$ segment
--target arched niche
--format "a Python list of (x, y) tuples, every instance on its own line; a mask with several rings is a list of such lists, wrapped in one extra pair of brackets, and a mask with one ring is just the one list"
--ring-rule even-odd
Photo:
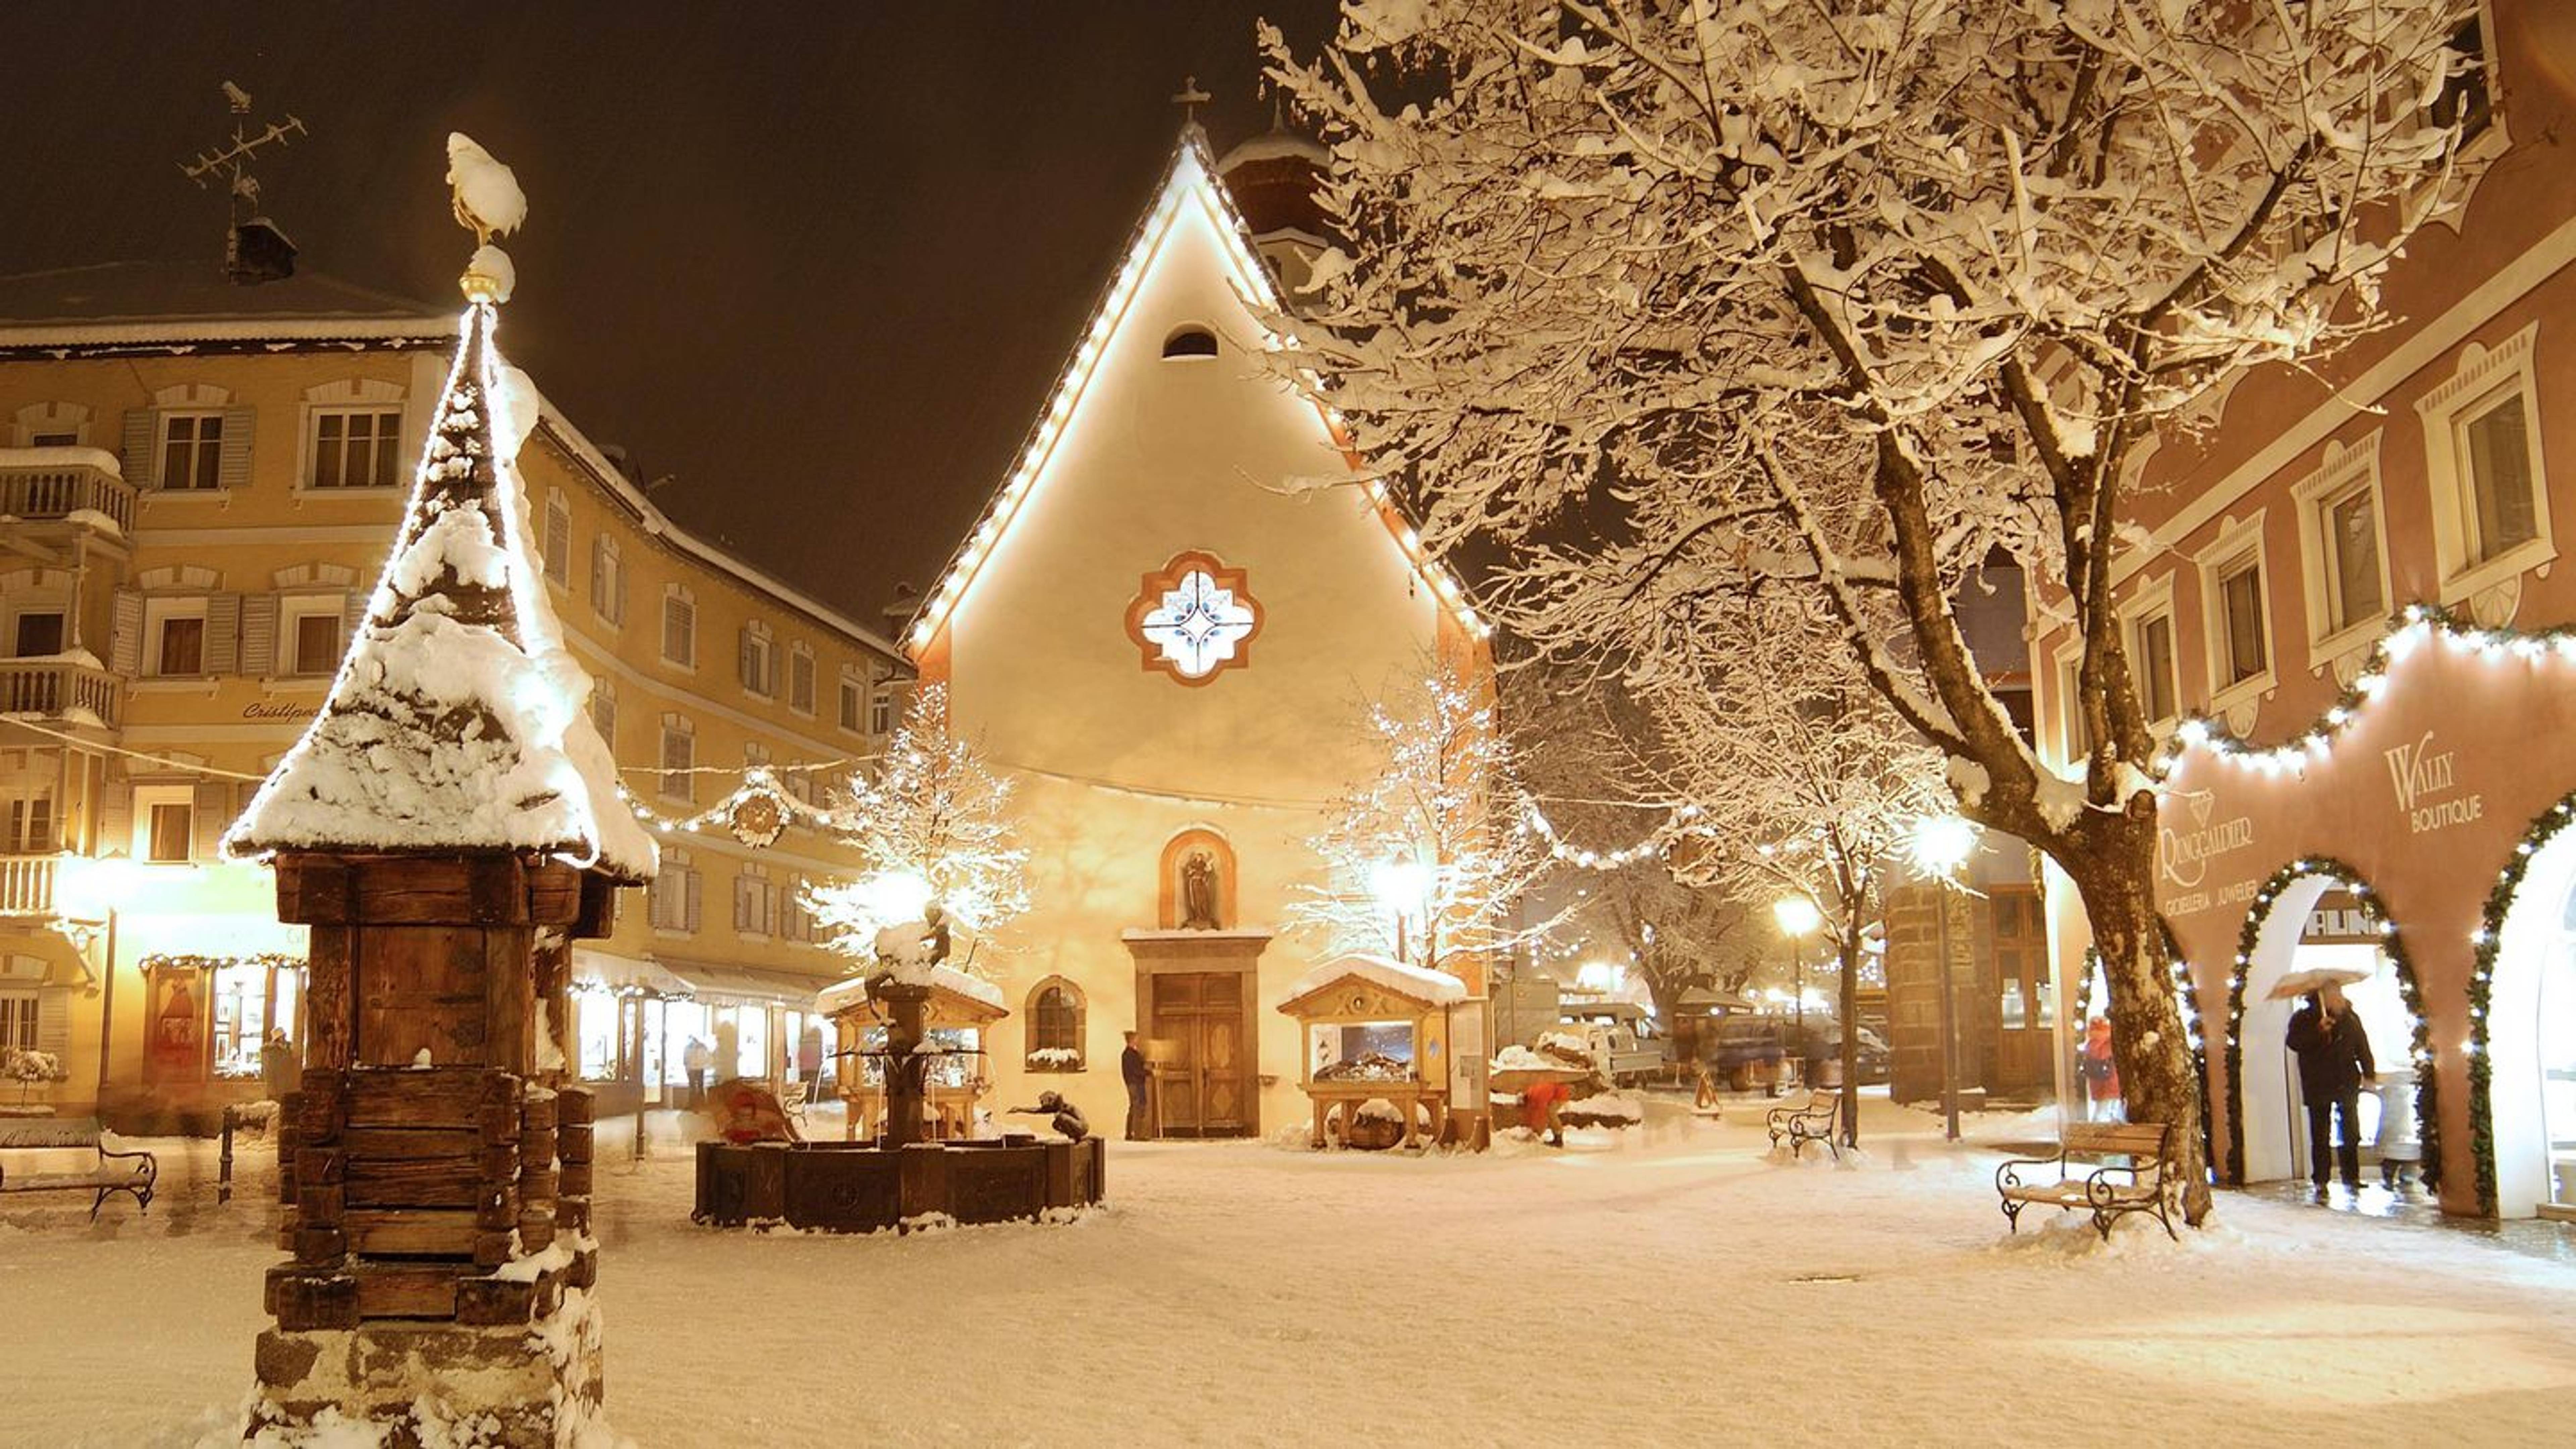
[(1188, 922), (1183, 880), (1193, 853), (1205, 852), (1215, 873), (1216, 928), (1231, 930), (1242, 925), (1237, 903), (1239, 874), (1235, 852), (1224, 834), (1210, 827), (1194, 826), (1175, 834), (1163, 847), (1158, 867), (1157, 925), (1163, 929), (1183, 929)]

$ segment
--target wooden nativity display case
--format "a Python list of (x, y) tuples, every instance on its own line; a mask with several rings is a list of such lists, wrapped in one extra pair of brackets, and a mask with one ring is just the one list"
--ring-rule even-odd
[[(1321, 968), (1292, 985), (1292, 995), (1277, 1008), (1300, 1023), (1301, 1056), (1300, 1085), (1312, 1109), (1311, 1146), (1408, 1147), (1443, 1139), (1448, 1113), (1448, 1013), (1457, 996), (1439, 984), (1456, 987), (1455, 977), (1385, 962), (1357, 961)], [(1368, 1107), (1380, 1101), (1394, 1108), (1395, 1120)]]

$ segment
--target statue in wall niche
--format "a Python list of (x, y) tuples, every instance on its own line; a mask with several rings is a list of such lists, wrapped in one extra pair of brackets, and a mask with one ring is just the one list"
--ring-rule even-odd
[(1183, 915), (1183, 929), (1220, 929), (1217, 902), (1217, 867), (1210, 853), (1204, 849), (1192, 851), (1185, 859), (1181, 872)]

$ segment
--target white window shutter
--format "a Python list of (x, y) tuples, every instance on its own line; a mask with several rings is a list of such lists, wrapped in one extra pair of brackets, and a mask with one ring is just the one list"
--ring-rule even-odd
[(685, 889), (685, 905), (683, 929), (694, 932), (700, 928), (702, 918), (701, 873), (693, 867), (684, 871)]
[(142, 597), (138, 590), (120, 589), (115, 593), (110, 658), (111, 668), (117, 673), (130, 677), (139, 674), (144, 610)]
[(364, 625), (371, 594), (363, 591), (352, 591), (345, 597), (344, 614), (343, 645), (344, 649), (355, 640)]
[(227, 490), (247, 487), (250, 481), (250, 464), (255, 408), (235, 407), (223, 410), (223, 432), (220, 449), (218, 484)]
[(201, 863), (220, 859), (220, 839), (233, 820), (233, 793), (227, 781), (200, 781), (195, 785), (192, 806), (192, 823), (194, 834), (193, 858)]
[(100, 804), (97, 848), (100, 853), (131, 852), (133, 794), (130, 782), (122, 779), (103, 781)]
[(259, 594), (242, 597), (240, 601), (240, 673), (252, 676), (263, 676), (276, 672), (276, 646), (281, 602), (276, 594)]
[(155, 410), (147, 408), (128, 409), (124, 414), (121, 471), (126, 482), (140, 488), (158, 487), (158, 419)]
[(237, 593), (217, 593), (207, 597), (204, 668), (209, 675), (231, 675), (240, 672), (240, 646), (243, 596)]

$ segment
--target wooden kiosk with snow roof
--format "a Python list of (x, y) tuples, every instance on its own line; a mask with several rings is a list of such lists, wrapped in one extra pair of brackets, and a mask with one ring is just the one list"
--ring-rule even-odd
[[(1485, 626), (1358, 467), (1336, 420), (1265, 366), (1294, 293), (1325, 232), (1311, 194), (1329, 159), (1311, 140), (1273, 134), (1218, 159), (1194, 124), (1186, 127), (1020, 456), (904, 636), (923, 682), (945, 685), (951, 727), (1012, 778), (1031, 905), (987, 964), (1014, 1013), (990, 1056), (999, 1095), (1016, 1103), (1054, 1089), (1100, 1124), (1126, 1117), (1120, 1034), (1133, 1028), (1152, 1077), (1150, 1136), (1245, 1137), (1309, 1115), (1298, 1085), (1306, 1044), (1276, 1007), (1329, 946), (1285, 929), (1291, 903), (1333, 882), (1311, 842), (1328, 824), (1328, 801), (1385, 769), (1368, 702), (1446, 671), (1489, 679)], [(1203, 871), (1199, 909), (1185, 909), (1182, 871)]]
[[(927, 1138), (962, 1139), (973, 1133), (975, 1109), (991, 1091), (988, 1039), (994, 1025), (1009, 1014), (999, 990), (990, 983), (954, 968), (937, 968), (931, 975), (923, 1025), (945, 1055), (927, 1071), (924, 1087)], [(846, 1105), (845, 1139), (856, 1140), (867, 1126), (884, 1122), (887, 1098), (885, 1066), (880, 1056), (888, 1034), (885, 1016), (868, 995), (865, 975), (837, 982), (817, 993), (816, 1011), (834, 1023), (838, 1094)]]
[(457, 216), (478, 233), (459, 350), (386, 568), (318, 717), (258, 791), (226, 842), (228, 853), (274, 860), (280, 920), (310, 926), (307, 1069), (279, 1122), (285, 1263), (269, 1271), (250, 1430), (296, 1442), (337, 1415), (406, 1442), (446, 1441), (449, 1427), (474, 1423), (479, 1443), (546, 1447), (571, 1442), (600, 1403), (602, 1380), (590, 1219), (591, 1113), (588, 1091), (566, 1085), (569, 941), (608, 933), (616, 889), (654, 874), (655, 847), (616, 797), (613, 761), (583, 706), (589, 679), (565, 651), (531, 552), (516, 453), (535, 419), (535, 389), (501, 361), (492, 338), (512, 270), (489, 235), (514, 228), (525, 208), (513, 178), (468, 138), (449, 137)]
[(1397, 1136), (1409, 1148), (1424, 1139), (1443, 1140), (1449, 1104), (1448, 1014), (1468, 997), (1463, 981), (1447, 973), (1372, 956), (1351, 956), (1319, 966), (1292, 984), (1278, 1010), (1298, 1022), (1306, 1044), (1299, 1084), (1313, 1108), (1310, 1146), (1389, 1146)]

